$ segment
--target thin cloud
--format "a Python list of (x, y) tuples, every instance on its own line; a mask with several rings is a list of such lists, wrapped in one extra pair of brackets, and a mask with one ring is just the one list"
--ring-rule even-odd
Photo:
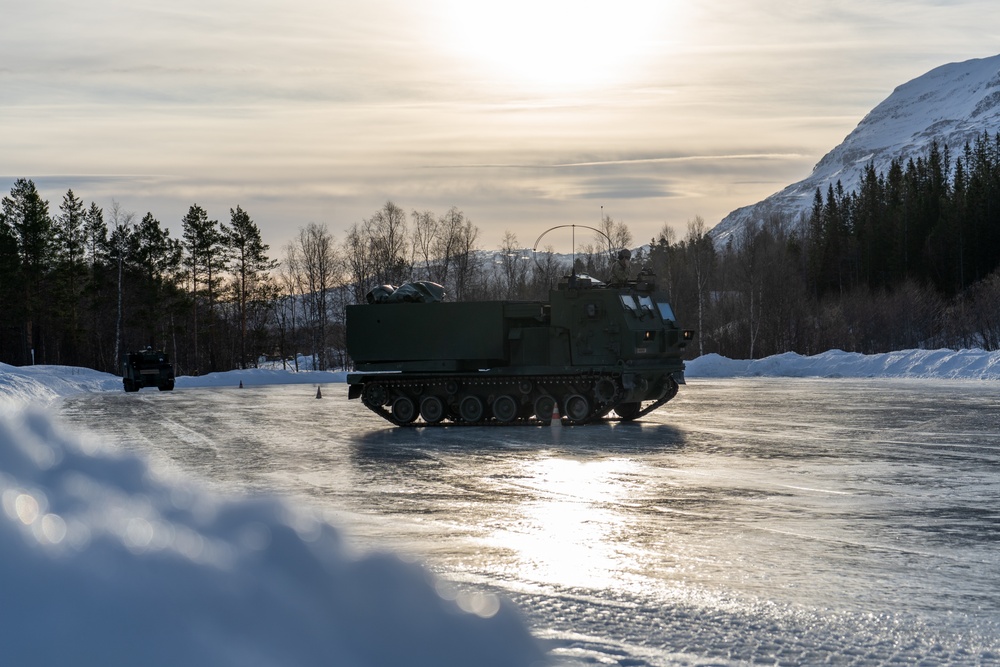
[(801, 153), (744, 153), (742, 154), (718, 154), (625, 158), (568, 162), (542, 163), (477, 163), (424, 165), (420, 168), (437, 170), (456, 169), (514, 169), (518, 170), (535, 169), (544, 170), (636, 165), (678, 163), (704, 161), (757, 160), (796, 160), (806, 157)]
[[(305, 0), (295, 5), (240, 0), (149, 2), (39, 0), (6, 7), (0, 27), (0, 151), (8, 189), (17, 177), (35, 177), (53, 207), (70, 186), (83, 199), (107, 206), (111, 199), (174, 224), (195, 200), (223, 219), (236, 204), (250, 211), (273, 245), (311, 220), (344, 230), (391, 199), (403, 207), (442, 212), (456, 205), (481, 226), (486, 245), (506, 227), (528, 233), (537, 219), (554, 222), (598, 218), (602, 201), (614, 202), (612, 215), (628, 221), (638, 239), (700, 215), (712, 225), (736, 207), (752, 204), (808, 174), (818, 159), (846, 136), (869, 110), (901, 83), (943, 63), (995, 54), (1000, 38), (1000, 7), (996, 3), (915, 1), (803, 3), (792, 0), (671, 2), (621, 78), (592, 85), (540, 85), (502, 50), (474, 56), (461, 50), (481, 37), (472, 33), (456, 38), (447, 0), (350, 2)], [(503, 12), (508, 5), (482, 0), (485, 6)], [(489, 30), (488, 20), (467, 28)]]

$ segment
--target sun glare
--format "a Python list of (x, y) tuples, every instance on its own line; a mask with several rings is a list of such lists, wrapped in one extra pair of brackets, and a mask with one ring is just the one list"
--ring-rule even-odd
[(459, 56), (470, 59), (487, 68), (493, 76), (508, 79), (514, 82), (554, 88), (600, 86), (624, 82), (675, 34), (671, 13), (672, 1), (620, 0), (614, 3), (585, 0), (516, 0), (471, 2), (460, 0), (449, 4), (449, 20), (452, 25), (450, 42)]
[(516, 508), (521, 518), (492, 537), (497, 543), (516, 552), (521, 576), (528, 580), (552, 583), (568, 587), (579, 586), (604, 587), (613, 578), (623, 578), (634, 566), (634, 556), (617, 534), (628, 531), (626, 513), (622, 511), (623, 503), (627, 503), (628, 485), (625, 481), (634, 465), (626, 459), (582, 461), (557, 458), (545, 458), (524, 463), (522, 483), (533, 489), (532, 499)]

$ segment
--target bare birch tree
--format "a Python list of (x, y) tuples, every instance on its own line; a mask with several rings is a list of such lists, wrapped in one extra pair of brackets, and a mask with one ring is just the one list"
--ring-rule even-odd
[(297, 242), (291, 241), (286, 245), (284, 258), (277, 269), (276, 276), (280, 289), (281, 295), (274, 303), (278, 337), (279, 352), (282, 358), (282, 369), (286, 368), (286, 360), (290, 350), (293, 358), (294, 368), (298, 372), (298, 319), (302, 294), (302, 286), (304, 281), (300, 280), (300, 262)]
[(298, 243), (299, 275), (304, 282), (303, 299), (312, 337), (313, 366), (315, 370), (328, 370), (331, 290), (340, 285), (342, 269), (334, 241), (326, 226), (313, 223), (299, 230)]
[(128, 249), (129, 238), (135, 218), (135, 212), (121, 210), (121, 205), (113, 199), (109, 214), (111, 246), (117, 266), (117, 310), (114, 347), (116, 358), (116, 367), (120, 370), (122, 361), (122, 351), (121, 347), (124, 312), (123, 306), (124, 292), (124, 268), (125, 256)]
[(688, 222), (686, 242), (690, 257), (689, 262), (694, 275), (697, 304), (697, 334), (699, 356), (704, 355), (704, 319), (708, 288), (715, 260), (715, 254), (712, 239), (708, 236), (704, 219), (699, 215), (692, 221)]

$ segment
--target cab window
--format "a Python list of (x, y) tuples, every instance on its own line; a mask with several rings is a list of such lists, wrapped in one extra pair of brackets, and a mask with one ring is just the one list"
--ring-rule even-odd
[(665, 302), (661, 302), (657, 304), (662, 319), (672, 321), (676, 321), (676, 319), (669, 304)]

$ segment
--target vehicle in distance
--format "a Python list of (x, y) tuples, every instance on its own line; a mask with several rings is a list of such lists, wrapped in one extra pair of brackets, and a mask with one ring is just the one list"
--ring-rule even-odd
[(163, 391), (173, 390), (175, 382), (174, 370), (168, 355), (161, 351), (155, 351), (148, 346), (145, 350), (129, 353), (124, 360), (122, 373), (124, 390), (128, 392), (135, 392), (144, 387), (150, 387), (154, 386)]

